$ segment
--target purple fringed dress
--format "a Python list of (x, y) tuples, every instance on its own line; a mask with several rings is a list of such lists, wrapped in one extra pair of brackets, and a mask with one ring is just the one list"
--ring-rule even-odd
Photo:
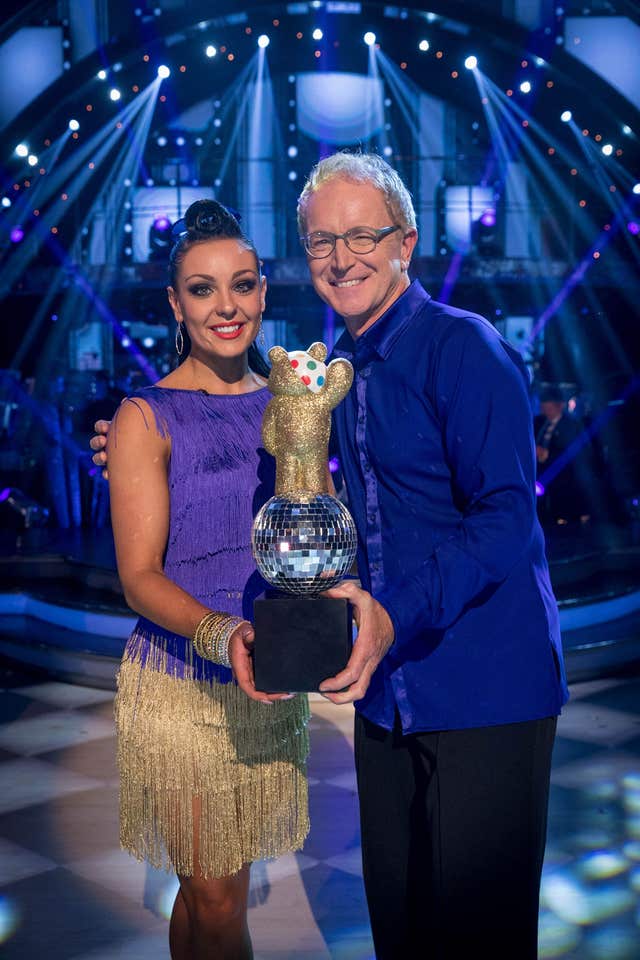
[[(301, 848), (308, 829), (306, 769), (308, 704), (305, 695), (268, 706), (251, 700), (234, 683), (230, 670), (199, 657), (189, 640), (141, 617), (126, 645), (118, 677), (118, 691), (115, 704), (120, 778), (120, 829), (122, 846), (136, 857), (190, 876), (197, 867), (204, 876), (220, 877), (236, 873), (244, 863)], [(266, 586), (255, 569), (250, 546), (251, 524), (258, 509), (272, 495), (276, 464), (263, 448), (260, 431), (263, 412), (270, 397), (266, 388), (240, 395), (209, 395), (194, 391), (150, 386), (127, 399), (138, 405), (148, 427), (171, 439), (168, 473), (170, 520), (164, 567), (166, 575), (208, 607), (252, 619), (253, 602)]]

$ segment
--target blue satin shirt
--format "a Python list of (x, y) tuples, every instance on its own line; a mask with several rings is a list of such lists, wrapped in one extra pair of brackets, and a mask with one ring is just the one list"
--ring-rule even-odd
[(371, 721), (391, 730), (397, 709), (404, 732), (467, 728), (530, 720), (558, 714), (567, 697), (558, 621), (535, 503), (535, 458), (527, 372), (520, 356), (485, 319), (434, 301), (416, 281), (357, 341), (345, 332), (337, 342), (332, 356), (348, 358), (355, 367), (354, 386), (334, 413), (334, 435), (347, 488), (348, 502), (359, 534), (358, 569), (362, 584), (385, 608), (393, 621), (395, 642), (375, 673), (368, 692), (355, 706)]

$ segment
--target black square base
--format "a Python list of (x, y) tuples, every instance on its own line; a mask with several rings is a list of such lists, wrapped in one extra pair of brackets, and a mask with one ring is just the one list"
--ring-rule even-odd
[(260, 599), (254, 603), (255, 644), (254, 649), (254, 676), (257, 690), (265, 692), (317, 692), (320, 682), (337, 674), (346, 665), (352, 650), (352, 617), (351, 606), (346, 599), (284, 597)]

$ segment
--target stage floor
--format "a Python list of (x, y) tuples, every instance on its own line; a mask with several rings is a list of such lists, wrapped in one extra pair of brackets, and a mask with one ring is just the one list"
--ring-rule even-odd
[[(57, 682), (0, 660), (0, 954), (6, 960), (168, 960), (167, 921), (176, 881), (168, 874), (153, 872), (118, 850), (117, 785), (111, 691)], [(640, 908), (640, 671), (571, 686), (572, 698), (561, 717), (554, 755), (548, 841), (542, 888), (539, 957), (573, 960), (638, 960)], [(352, 751), (352, 708), (334, 706), (315, 695), (312, 700), (310, 783), (312, 829), (302, 853), (253, 866), (250, 917), (256, 960), (369, 960), (373, 955), (361, 878), (359, 835)]]

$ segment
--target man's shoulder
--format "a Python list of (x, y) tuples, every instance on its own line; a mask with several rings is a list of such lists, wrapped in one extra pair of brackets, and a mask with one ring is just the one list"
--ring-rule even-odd
[(443, 343), (452, 339), (461, 344), (475, 341), (493, 344), (499, 343), (502, 338), (493, 325), (484, 317), (472, 311), (446, 304), (431, 298), (419, 312), (419, 325), (434, 345)]
[(430, 298), (426, 305), (426, 309), (432, 321), (436, 321), (444, 327), (454, 324), (461, 325), (470, 329), (479, 329), (492, 331), (497, 336), (497, 332), (491, 323), (483, 316), (467, 309), (456, 307)]

